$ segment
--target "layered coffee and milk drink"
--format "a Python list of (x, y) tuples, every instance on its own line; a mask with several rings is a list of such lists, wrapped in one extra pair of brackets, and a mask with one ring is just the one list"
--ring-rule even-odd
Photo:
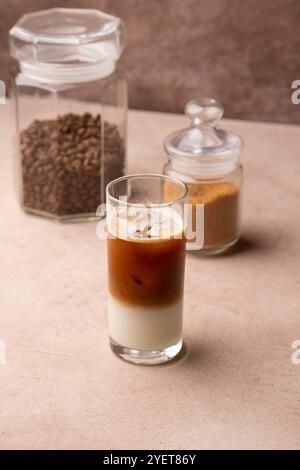
[(184, 277), (185, 247), (182, 216), (171, 207), (167, 206), (155, 207), (126, 207), (116, 206), (111, 210), (107, 219), (108, 237), (108, 276), (109, 298), (109, 329), (111, 342), (124, 348), (140, 351), (156, 351), (181, 344), (182, 334), (183, 294)]

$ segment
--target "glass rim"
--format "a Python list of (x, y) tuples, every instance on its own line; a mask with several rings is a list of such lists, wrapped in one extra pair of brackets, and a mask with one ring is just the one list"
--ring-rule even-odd
[[(161, 174), (157, 173), (139, 173), (135, 174), (125, 175), (121, 177), (115, 179), (108, 183), (106, 187), (106, 195), (109, 200), (118, 203), (119, 205), (135, 207), (167, 207), (176, 204), (181, 203), (187, 196), (188, 190), (187, 186), (183, 182), (176, 178)], [(149, 203), (149, 205), (146, 203), (134, 203), (120, 200), (113, 196), (109, 194), (109, 190), (117, 183), (122, 181), (134, 179), (135, 178), (155, 178), (170, 181), (175, 183), (183, 189), (183, 194), (182, 196), (171, 201), (159, 203)]]

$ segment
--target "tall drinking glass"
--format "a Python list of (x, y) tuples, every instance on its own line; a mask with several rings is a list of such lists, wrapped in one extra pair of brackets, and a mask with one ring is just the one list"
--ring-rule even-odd
[[(128, 361), (141, 364), (159, 364), (170, 360), (178, 354), (182, 346), (183, 299), (185, 256), (185, 244), (183, 211), (187, 190), (183, 183), (167, 176), (148, 174), (121, 177), (109, 183), (106, 190), (107, 216), (107, 230), (109, 309), (109, 323), (110, 345), (114, 353)], [(166, 184), (173, 187), (172, 200), (167, 199)]]

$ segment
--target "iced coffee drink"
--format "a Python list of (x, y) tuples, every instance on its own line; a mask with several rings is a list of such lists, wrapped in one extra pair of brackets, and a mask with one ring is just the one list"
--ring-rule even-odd
[[(176, 180), (158, 175), (138, 175), (121, 178), (109, 184), (107, 190), (108, 269), (109, 307), (109, 328), (111, 347), (115, 353), (126, 359), (136, 363), (155, 364), (170, 360), (180, 351), (182, 343), (183, 290), (184, 282), (185, 246), (183, 216), (182, 209), (186, 194), (186, 187)], [(163, 202), (163, 186), (166, 179), (177, 187), (178, 199), (174, 201)]]

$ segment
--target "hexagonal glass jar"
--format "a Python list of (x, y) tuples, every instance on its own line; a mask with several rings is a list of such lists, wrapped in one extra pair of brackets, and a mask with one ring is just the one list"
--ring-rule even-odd
[(119, 19), (96, 10), (57, 8), (24, 15), (10, 31), (10, 52), (18, 63), (12, 73), (16, 128), (16, 159), (18, 190), (21, 207), (27, 212), (64, 221), (76, 221), (96, 218), (97, 207), (104, 202), (106, 183), (125, 174), (126, 155), (127, 79), (117, 64), (123, 49), (123, 22)]

